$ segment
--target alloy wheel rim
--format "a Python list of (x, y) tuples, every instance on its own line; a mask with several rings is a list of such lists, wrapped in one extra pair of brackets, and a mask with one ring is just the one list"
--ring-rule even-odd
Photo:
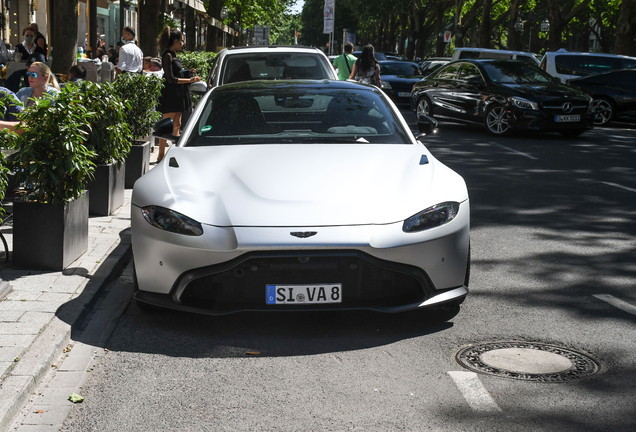
[(425, 99), (421, 99), (418, 104), (417, 115), (425, 115), (429, 116), (430, 108), (428, 103)]
[(509, 124), (507, 119), (505, 116), (505, 111), (503, 107), (493, 107), (489, 112), (487, 118), (487, 125), (490, 131), (496, 134), (501, 134), (506, 132), (509, 128)]
[(612, 116), (613, 109), (610, 103), (602, 99), (595, 99), (592, 104), (594, 109), (596, 113), (594, 117), (594, 125), (603, 125), (609, 122)]

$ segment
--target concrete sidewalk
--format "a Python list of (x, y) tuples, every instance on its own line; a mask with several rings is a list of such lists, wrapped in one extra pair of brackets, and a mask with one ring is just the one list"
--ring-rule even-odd
[[(10, 427), (12, 420), (19, 412), (39, 383), (72, 340), (71, 333), (77, 324), (83, 321), (98, 300), (104, 288), (117, 279), (130, 260), (131, 251), (130, 234), (130, 205), (132, 190), (126, 190), (124, 205), (108, 217), (89, 217), (89, 241), (88, 250), (65, 270), (57, 272), (15, 269), (11, 262), (0, 262), (0, 355), (0, 431), (5, 431)], [(2, 226), (0, 230), (6, 237), (10, 252), (12, 249), (12, 226)], [(151, 155), (151, 162), (155, 161), (158, 153), (156, 149)]]

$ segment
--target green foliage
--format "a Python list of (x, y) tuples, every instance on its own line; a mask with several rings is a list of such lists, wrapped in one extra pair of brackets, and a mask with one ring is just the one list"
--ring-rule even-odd
[(126, 123), (129, 125), (133, 140), (138, 140), (144, 138), (149, 134), (152, 127), (155, 122), (161, 119), (161, 114), (155, 109), (158, 105), (161, 94), (162, 85), (162, 79), (152, 75), (147, 76), (142, 74), (122, 74), (117, 79), (113, 85), (111, 90), (120, 100), (124, 102), (124, 111), (123, 115)]
[(216, 58), (217, 54), (212, 52), (185, 51), (178, 53), (177, 57), (182, 63), (184, 68), (189, 70), (193, 68), (196, 69), (196, 73), (203, 81), (207, 81), (208, 75), (214, 59)]
[(124, 162), (130, 150), (132, 138), (129, 126), (125, 118), (125, 105), (113, 90), (113, 85), (109, 83), (99, 85), (89, 81), (83, 81), (77, 88), (80, 102), (87, 111), (95, 114), (90, 124), (80, 126), (86, 130), (87, 134), (85, 145), (96, 153), (95, 164), (103, 164), (116, 163), (119, 167)]
[(180, 28), (180, 25), (178, 21), (165, 14), (160, 13), (159, 17), (157, 31), (157, 37), (159, 38), (163, 31), (166, 26), (170, 27), (171, 28)]
[(83, 105), (83, 95), (77, 86), (66, 86), (54, 101), (48, 95), (35, 99), (34, 105), (19, 114), (20, 127), (25, 132), (19, 137), (14, 134), (8, 137), (8, 144), (17, 150), (14, 166), (17, 180), (25, 183), (29, 199), (43, 203), (60, 204), (65, 203), (80, 196), (94, 174), (96, 153), (85, 145), (88, 135), (88, 126), (94, 121), (95, 113), (88, 111)]

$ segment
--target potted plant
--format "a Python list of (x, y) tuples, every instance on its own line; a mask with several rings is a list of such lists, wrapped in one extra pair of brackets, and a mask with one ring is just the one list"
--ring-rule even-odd
[(91, 196), (89, 210), (90, 214), (107, 216), (123, 205), (125, 188), (125, 161), (131, 146), (131, 136), (129, 127), (124, 118), (124, 104), (114, 92), (111, 83), (98, 84), (84, 80), (78, 87), (81, 102), (88, 111), (95, 114), (90, 124), (84, 125), (87, 133), (86, 146), (94, 151), (96, 156), (93, 161), (96, 166), (94, 178), (88, 183), (87, 188)]
[(14, 156), (13, 168), (18, 181), (24, 183), (26, 194), (23, 200), (14, 202), (13, 245), (13, 262), (20, 267), (59, 271), (67, 267), (88, 249), (88, 224), (89, 194), (85, 189), (94, 169), (95, 152), (86, 147), (87, 132), (85, 127), (79, 127), (88, 124), (93, 120), (94, 114), (86, 110), (76, 89), (68, 86), (57, 97), (55, 103), (47, 97), (36, 99), (33, 106), (19, 113), (21, 136), (5, 132), (6, 143), (18, 151)]
[(162, 115), (156, 110), (161, 95), (162, 79), (154, 75), (132, 74), (121, 74), (113, 85), (114, 93), (125, 103), (124, 117), (130, 128), (133, 141), (131, 150), (126, 160), (126, 177), (125, 188), (132, 188), (136, 180), (149, 171), (150, 155), (150, 141), (146, 140), (154, 123), (160, 119)]

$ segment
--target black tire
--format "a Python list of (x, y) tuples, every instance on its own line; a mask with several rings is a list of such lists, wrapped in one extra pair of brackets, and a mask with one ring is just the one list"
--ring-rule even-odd
[(423, 114), (430, 117), (433, 117), (433, 112), (432, 105), (430, 100), (427, 96), (423, 96), (418, 100), (416, 108), (416, 118)]
[(568, 138), (574, 138), (579, 136), (584, 133), (587, 129), (570, 129), (572, 130), (567, 130), (559, 131), (560, 134)]
[(594, 126), (603, 126), (607, 124), (615, 118), (616, 111), (614, 102), (604, 97), (598, 97), (593, 99), (592, 103), (593, 107), (596, 112), (594, 115)]
[(512, 129), (508, 121), (508, 116), (504, 107), (499, 104), (492, 104), (487, 110), (484, 119), (484, 123), (489, 133), (496, 136), (504, 136), (509, 134)]

